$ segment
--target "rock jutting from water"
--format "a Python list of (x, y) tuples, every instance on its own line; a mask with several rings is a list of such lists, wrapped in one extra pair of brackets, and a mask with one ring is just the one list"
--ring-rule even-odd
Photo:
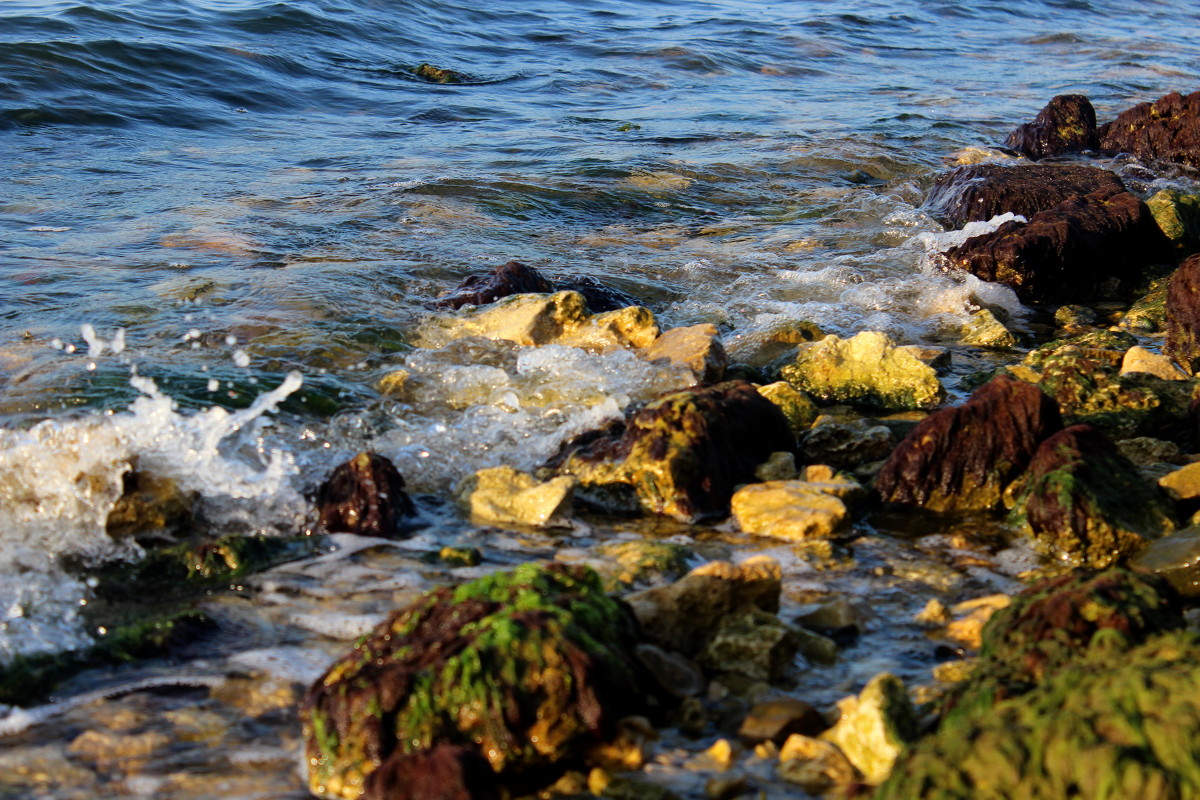
[(1144, 102), (1121, 113), (1112, 121), (1101, 126), (1098, 133), (1100, 151), (1106, 155), (1130, 154), (1145, 161), (1159, 161), (1181, 163), (1191, 166), (1200, 165), (1200, 91), (1185, 96), (1172, 92), (1152, 102)]
[(552, 293), (555, 285), (534, 268), (514, 260), (495, 268), (491, 273), (469, 276), (449, 294), (435, 301), (435, 307), (445, 309), (457, 309), (467, 305), (486, 305), (509, 295), (535, 293)]
[(1081, 95), (1061, 95), (1053, 98), (1031, 123), (1022, 124), (1007, 137), (1005, 144), (1034, 160), (1082, 150), (1095, 149), (1098, 144), (1096, 114), (1088, 97)]
[(335, 468), (329, 477), (317, 490), (316, 501), (320, 525), (329, 532), (343, 532), (382, 537), (396, 537), (400, 534), (401, 519), (415, 514), (415, 509), (404, 489), (405, 481), (391, 460), (374, 453), (363, 452)]

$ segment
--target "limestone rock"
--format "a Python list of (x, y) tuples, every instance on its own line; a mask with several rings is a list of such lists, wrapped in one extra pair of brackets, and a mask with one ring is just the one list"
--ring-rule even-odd
[(809, 429), (819, 414), (818, 409), (808, 396), (785, 381), (778, 381), (758, 388), (760, 395), (777, 405), (784, 414), (793, 432), (798, 435)]
[(1061, 429), (1062, 421), (1055, 403), (1033, 385), (1001, 375), (976, 390), (964, 405), (940, 410), (922, 421), (893, 451), (876, 480), (876, 491), (884, 503), (920, 507), (939, 512), (994, 509), (999, 507), (1005, 488), (1026, 468), (1042, 440)]
[(1060, 95), (1053, 98), (1047, 106), (1041, 110), (1033, 122), (1021, 125), (1007, 137), (1005, 144), (1034, 160), (1078, 151), (1095, 149), (1098, 145), (1097, 126), (1094, 108), (1085, 95)]
[(840, 717), (835, 726), (820, 737), (837, 745), (851, 763), (861, 772), (868, 783), (879, 784), (888, 776), (896, 759), (906, 746), (917, 739), (916, 713), (902, 682), (892, 674), (882, 673), (871, 680), (857, 697), (848, 697), (838, 702)]
[(1124, 191), (1126, 187), (1119, 177), (1110, 171), (1090, 166), (1047, 164), (1009, 166), (992, 163), (959, 167), (938, 177), (926, 198), (926, 207), (932, 216), (952, 228), (960, 228), (968, 221), (985, 221), (1009, 212), (1028, 218), (1041, 211), (1054, 207), (1074, 196), (1087, 194), (1101, 190)]
[(371, 452), (363, 452), (335, 468), (329, 478), (318, 488), (316, 500), (321, 525), (328, 531), (394, 538), (399, 536), (402, 517), (415, 515), (415, 509), (404, 489), (404, 480), (392, 462), (387, 458)]
[(465, 305), (482, 306), (511, 295), (535, 293), (549, 293), (554, 291), (554, 285), (537, 270), (514, 260), (495, 268), (493, 272), (483, 275), (472, 275), (465, 279), (455, 290), (435, 302), (435, 307), (445, 309), (458, 309)]
[(835, 496), (823, 490), (819, 484), (791, 480), (752, 484), (739, 489), (733, 496), (731, 502), (732, 514), (744, 532), (792, 540), (832, 537), (848, 523), (849, 513), (845, 504)]
[(795, 480), (798, 476), (794, 453), (785, 451), (775, 452), (755, 470), (755, 478), (761, 482)]
[(757, 703), (752, 707), (739, 728), (738, 737), (746, 745), (752, 747), (764, 741), (771, 741), (781, 745), (792, 735), (816, 736), (828, 728), (828, 724), (818, 710), (808, 703), (794, 698), (778, 698)]
[(1171, 276), (1168, 286), (1165, 308), (1167, 337), (1164, 352), (1191, 374), (1196, 374), (1200, 369), (1200, 253), (1186, 258)]
[(889, 427), (864, 419), (840, 420), (822, 415), (801, 438), (800, 451), (804, 460), (818, 463), (845, 470), (853, 470), (863, 465), (886, 458), (895, 444), (895, 438)]
[(785, 780), (799, 785), (809, 794), (816, 796), (824, 795), (831, 790), (842, 788), (848, 789), (863, 777), (834, 743), (796, 733), (787, 738), (780, 750), (779, 774)]
[(526, 525), (534, 527), (569, 527), (576, 481), (564, 475), (542, 483), (529, 474), (506, 466), (480, 470), (462, 481), (457, 488), (457, 503), (464, 512), (474, 519), (489, 523)]
[(1019, 342), (1016, 336), (1003, 325), (989, 309), (981, 309), (972, 313), (969, 320), (963, 327), (961, 340), (964, 344), (993, 349), (1012, 349), (1018, 346)]
[(1167, 237), (1175, 244), (1178, 251), (1183, 255), (1189, 255), (1200, 249), (1200, 195), (1192, 194), (1184, 194), (1174, 189), (1163, 189), (1147, 199), (1147, 204), (1159, 226)]
[(1057, 205), (1032, 215), (1027, 222), (1009, 221), (990, 233), (973, 237), (944, 253), (952, 264), (984, 280), (999, 282), (1013, 289), (1022, 301), (1036, 303), (1081, 301), (1108, 291), (1108, 284), (1130, 284), (1144, 265), (1173, 262), (1173, 247), (1158, 227), (1144, 202), (1128, 193), (1110, 189), (1072, 197)]
[(697, 387), (667, 394), (644, 407), (627, 420), (568, 441), (545, 467), (546, 474), (573, 475), (581, 482), (579, 496), (599, 505), (618, 508), (633, 496), (643, 509), (689, 522), (705, 517), (725, 514), (735, 486), (753, 479), (756, 468), (774, 452), (793, 449), (794, 439), (782, 412), (743, 381), (733, 381), (702, 388)]
[(1174, 529), (1171, 508), (1155, 487), (1144, 480), (1135, 468), (1100, 431), (1089, 425), (1074, 425), (1043, 441), (1031, 462), (1018, 501), (1018, 507), (1039, 545), (1061, 562), (1103, 568), (1135, 554), (1151, 539), (1157, 538)]
[(637, 540), (613, 542), (600, 547), (598, 553), (616, 560), (621, 569), (617, 578), (622, 584), (651, 583), (677, 579), (688, 571), (688, 560), (694, 556), (690, 549), (684, 545), (656, 540), (643, 539)]
[(945, 398), (945, 391), (938, 379), (935, 370), (896, 346), (885, 333), (865, 331), (845, 340), (834, 335), (801, 350), (795, 363), (784, 368), (780, 376), (797, 388), (824, 402), (842, 402), (889, 410), (904, 410), (935, 407)]
[(1131, 154), (1145, 161), (1165, 161), (1200, 166), (1200, 91), (1185, 96), (1172, 92), (1151, 103), (1146, 101), (1123, 112), (1114, 120), (1099, 128), (1099, 150), (1106, 155)]
[(1200, 499), (1200, 462), (1195, 462), (1182, 467), (1160, 478), (1158, 484), (1173, 498), (1180, 501), (1190, 501)]
[(673, 365), (687, 367), (695, 377), (695, 383), (708, 384), (721, 380), (727, 365), (727, 356), (716, 326), (711, 324), (703, 324), (671, 329), (661, 334), (651, 345), (639, 351), (639, 355), (651, 362), (663, 360)]
[(1153, 352), (1141, 346), (1134, 346), (1127, 351), (1122, 361), (1120, 374), (1141, 373), (1153, 375), (1164, 380), (1186, 380), (1189, 376), (1175, 364), (1167, 356)]

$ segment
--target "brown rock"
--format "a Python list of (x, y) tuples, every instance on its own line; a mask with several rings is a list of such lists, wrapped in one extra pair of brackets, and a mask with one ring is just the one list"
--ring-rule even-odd
[(670, 364), (688, 368), (695, 377), (697, 383), (708, 384), (718, 381), (723, 377), (728, 359), (716, 326), (709, 323), (672, 329), (661, 334), (653, 343), (639, 351), (639, 355), (651, 362), (663, 360)]
[(404, 479), (390, 460), (375, 453), (363, 452), (347, 462), (336, 467), (328, 479), (319, 487), (316, 500), (321, 526), (331, 532), (345, 532), (363, 535), (398, 538), (401, 517), (415, 515), (414, 506), (404, 490)]
[(1172, 92), (1151, 103), (1142, 103), (1121, 113), (1116, 119), (1099, 128), (1099, 150), (1105, 155), (1132, 154), (1140, 159), (1173, 162), (1200, 167), (1200, 91), (1185, 96)]
[(584, 297), (589, 311), (594, 314), (618, 310), (626, 307), (643, 305), (641, 301), (629, 294), (609, 285), (591, 276), (579, 276), (573, 278), (557, 281), (556, 285), (557, 289), (577, 292)]
[(485, 305), (501, 298), (515, 294), (532, 293), (547, 293), (555, 291), (554, 285), (537, 270), (514, 260), (495, 268), (491, 274), (468, 276), (453, 292), (439, 299), (434, 303), (435, 307), (445, 309), (456, 309), (466, 305)]
[(1166, 341), (1164, 352), (1185, 368), (1189, 373), (1194, 374), (1200, 366), (1200, 253), (1186, 259), (1171, 276), (1168, 286), (1166, 305)]
[(363, 800), (499, 800), (500, 796), (496, 784), (496, 776), (487, 761), (475, 749), (459, 745), (439, 745), (426, 750), (407, 752), (397, 749), (376, 769), (367, 776), (364, 786)]
[(1021, 125), (1008, 136), (1005, 145), (1019, 151), (1034, 160), (1076, 151), (1096, 148), (1098, 143), (1095, 111), (1087, 97), (1082, 95), (1061, 95), (1053, 98), (1032, 122)]
[(1013, 288), (1024, 302), (1072, 302), (1096, 295), (1109, 287), (1105, 284), (1127, 282), (1145, 265), (1173, 262), (1172, 245), (1159, 228), (1145, 203), (1128, 193), (1107, 189), (1071, 198), (1054, 207), (1034, 214), (1027, 223), (1008, 221), (992, 232), (972, 238), (944, 253), (952, 264), (983, 279), (1001, 283)]
[(1058, 205), (1072, 197), (1102, 190), (1125, 191), (1124, 183), (1113, 173), (1100, 168), (1078, 165), (1024, 165), (1011, 167), (994, 164), (982, 164), (956, 168), (938, 178), (926, 199), (926, 207), (931, 215), (951, 228), (960, 228), (968, 221), (985, 221), (1008, 212), (1027, 217)]
[(737, 736), (750, 748), (766, 740), (781, 744), (793, 734), (815, 737), (828, 728), (829, 724), (820, 712), (807, 702), (792, 698), (780, 698), (755, 704), (743, 721)]
[(989, 510), (999, 506), (1005, 487), (1027, 467), (1041, 441), (1062, 428), (1062, 421), (1055, 402), (1040, 391), (1036, 386), (1001, 375), (977, 389), (964, 405), (941, 410), (927, 417), (896, 447), (877, 478), (876, 491), (885, 503), (920, 506), (935, 511)]

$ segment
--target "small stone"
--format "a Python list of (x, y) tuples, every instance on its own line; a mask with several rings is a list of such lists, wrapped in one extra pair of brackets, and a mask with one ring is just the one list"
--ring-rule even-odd
[(780, 408), (786, 418), (792, 431), (798, 435), (808, 430), (819, 415), (819, 410), (808, 396), (784, 380), (758, 387), (759, 394)]
[(809, 661), (817, 664), (828, 665), (836, 663), (838, 658), (838, 644), (830, 638), (819, 633), (801, 627), (794, 629), (798, 643), (798, 650)]
[(900, 345), (897, 349), (912, 355), (920, 361), (937, 370), (950, 366), (951, 360), (951, 354), (949, 348), (913, 344), (911, 345)]
[(977, 659), (959, 659), (935, 665), (932, 672), (934, 679), (944, 683), (960, 683), (969, 679), (975, 672), (979, 663)]
[(1138, 571), (1155, 573), (1165, 578), (1180, 595), (1191, 599), (1200, 596), (1200, 527), (1192, 526), (1175, 532), (1151, 542), (1131, 563), (1132, 568)]
[(299, 699), (297, 691), (291, 684), (272, 678), (230, 678), (210, 692), (213, 699), (240, 710), (249, 717), (258, 718), (277, 711), (293, 711)]
[(152, 758), (170, 745), (171, 739), (161, 732), (153, 731), (137, 734), (123, 735), (94, 730), (88, 730), (76, 737), (69, 746), (68, 752), (94, 764), (97, 769), (105, 772), (114, 771), (126, 773), (140, 773)]
[(677, 653), (669, 652), (651, 643), (640, 643), (635, 649), (635, 653), (639, 660), (663, 689), (679, 698), (699, 696), (705, 690), (705, 680), (702, 672), (693, 662)]
[(796, 540), (831, 537), (841, 530), (849, 521), (849, 514), (844, 502), (821, 488), (820, 484), (811, 484), (801, 481), (773, 481), (748, 485), (734, 493), (731, 503), (732, 514), (744, 532), (778, 538)]
[(886, 458), (895, 446), (895, 438), (889, 427), (863, 419), (840, 421), (822, 415), (802, 438), (801, 452), (805, 460), (828, 465), (841, 469), (852, 470), (862, 465)]
[(868, 783), (878, 785), (888, 776), (896, 759), (908, 744), (917, 739), (917, 722), (916, 713), (901, 680), (888, 673), (882, 673), (871, 680), (857, 697), (848, 697), (838, 702), (841, 717), (834, 727), (822, 734), (821, 738), (838, 746), (849, 761), (861, 772)]
[(1095, 311), (1087, 306), (1072, 304), (1060, 306), (1055, 312), (1054, 317), (1055, 322), (1060, 328), (1069, 329), (1081, 328), (1095, 323), (1097, 318)]
[(577, 482), (573, 477), (563, 475), (541, 483), (531, 475), (506, 466), (480, 470), (460, 483), (456, 493), (458, 506), (473, 519), (496, 524), (518, 524), (541, 528), (568, 527), (573, 509), (574, 492)]
[(794, 733), (785, 742), (779, 754), (780, 759), (779, 774), (784, 780), (800, 785), (808, 794), (821, 795), (836, 787), (848, 787), (860, 779), (860, 773), (841, 750), (831, 742)]
[(971, 313), (969, 321), (963, 325), (961, 340), (964, 344), (993, 349), (1002, 349), (1006, 350), (1016, 348), (1019, 344), (1017, 337), (1002, 324), (989, 309), (981, 309)]
[(889, 410), (903, 410), (935, 407), (945, 398), (945, 391), (938, 379), (935, 370), (909, 353), (898, 348), (886, 333), (865, 331), (845, 340), (833, 335), (801, 350), (795, 363), (784, 368), (780, 375), (795, 387), (823, 401), (853, 403)]
[(1167, 356), (1153, 352), (1141, 346), (1134, 346), (1125, 353), (1121, 366), (1120, 374), (1141, 373), (1149, 374), (1167, 380), (1177, 381), (1186, 380), (1189, 376)]
[(717, 741), (702, 754), (714, 764), (715, 764), (717, 769), (723, 771), (727, 770), (732, 766), (734, 754), (734, 749), (732, 744), (726, 739), (722, 738)]
[(865, 630), (862, 612), (849, 600), (842, 595), (821, 604), (816, 608), (796, 617), (796, 622), (806, 628), (821, 633), (829, 634), (849, 630), (861, 633)]
[(981, 647), (983, 627), (997, 610), (1007, 607), (1011, 602), (1011, 598), (1004, 594), (997, 594), (958, 604), (951, 611), (953, 617), (939, 632), (939, 636), (969, 649), (977, 650)]
[(914, 617), (914, 621), (926, 627), (936, 627), (947, 624), (951, 619), (951, 615), (949, 610), (942, 601), (936, 598), (931, 598), (920, 612)]
[(1171, 472), (1159, 479), (1158, 485), (1166, 491), (1175, 501), (1190, 501), (1200, 498), (1200, 462), (1194, 462)]
[(615, 559), (622, 569), (617, 578), (623, 584), (662, 582), (677, 579), (689, 570), (688, 560), (692, 557), (692, 552), (683, 545), (654, 540), (635, 540), (609, 543), (599, 548), (599, 554)]
[(739, 728), (738, 737), (746, 745), (751, 747), (763, 741), (771, 741), (781, 744), (792, 734), (815, 736), (827, 729), (828, 725), (823, 716), (810, 704), (794, 698), (781, 698), (758, 703), (752, 707)]
[(641, 716), (628, 716), (617, 721), (616, 734), (608, 740), (594, 745), (588, 749), (586, 756), (588, 762), (615, 771), (639, 770), (645, 765), (647, 750), (650, 742), (658, 738), (658, 734), (648, 720)]
[(223, 716), (214, 712), (193, 708), (183, 708), (165, 712), (164, 715), (174, 728), (173, 736), (177, 741), (192, 742), (213, 742), (221, 739), (230, 727)]
[[(23, 747), (10, 744), (0, 755), (0, 792), (13, 798), (26, 797), (66, 796), (73, 797), (96, 797), (95, 793), (63, 795), (49, 791), (55, 789), (82, 787), (90, 790), (97, 782), (97, 775), (91, 770), (81, 766), (69, 759), (60, 744)], [(20, 791), (9, 794), (11, 790), (33, 789), (29, 794)]]
[(663, 333), (648, 346), (638, 351), (639, 355), (651, 362), (663, 360), (670, 364), (685, 367), (691, 371), (697, 383), (708, 384), (720, 381), (724, 374), (728, 359), (718, 331), (715, 325), (707, 323), (688, 327), (670, 329)]
[(798, 477), (794, 453), (781, 451), (773, 454), (755, 470), (755, 477), (760, 481), (764, 482), (786, 480), (792, 480)]
[(1150, 437), (1135, 437), (1135, 438), (1119, 440), (1116, 444), (1121, 454), (1127, 458), (1136, 466), (1140, 468), (1156, 465), (1181, 463), (1181, 451), (1179, 446), (1173, 442), (1163, 440)]
[(403, 368), (389, 373), (380, 379), (377, 385), (377, 389), (383, 394), (399, 398), (405, 396), (405, 389), (411, 373)]
[(712, 632), (706, 647), (697, 657), (701, 665), (715, 671), (735, 673), (757, 681), (777, 680), (787, 674), (799, 649), (800, 637), (798, 630), (780, 621), (775, 615), (756, 609), (752, 609), (739, 614), (732, 614), (723, 618), (718, 628)]
[(318, 488), (316, 500), (321, 526), (331, 532), (344, 532), (376, 537), (395, 538), (401, 536), (400, 525), (403, 517), (415, 515), (415, 509), (404, 489), (405, 481), (393, 463), (385, 457), (371, 452), (363, 452), (334, 469), (328, 479)]
[(436, 307), (444, 309), (457, 309), (467, 305), (482, 306), (511, 295), (534, 293), (549, 293), (554, 291), (554, 285), (534, 268), (514, 260), (495, 268), (491, 273), (471, 275), (467, 278), (451, 293), (435, 302)]
[(1146, 201), (1156, 222), (1168, 238), (1174, 242), (1182, 254), (1189, 254), (1200, 248), (1200, 195), (1186, 194), (1174, 189), (1163, 189), (1152, 196)]

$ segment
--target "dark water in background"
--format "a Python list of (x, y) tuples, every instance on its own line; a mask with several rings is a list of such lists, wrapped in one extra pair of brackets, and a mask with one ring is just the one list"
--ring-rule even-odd
[[(0, 661), (13, 652), (69, 648), (89, 641), (75, 610), (88, 588), (58, 571), (57, 554), (101, 559), (128, 552), (106, 538), (103, 522), (129, 463), (168, 475), (201, 494), (205, 518), (219, 531), (293, 531), (304, 522), (303, 488), (364, 444), (392, 455), (417, 491), (443, 494), (455, 478), (492, 463), (532, 466), (565, 436), (613, 415), (655, 389), (629, 360), (564, 352), (492, 354), (484, 365), (460, 353), (412, 353), (408, 342), (429, 301), (470, 274), (517, 257), (558, 278), (593, 274), (643, 300), (666, 326), (716, 321), (731, 349), (784, 321), (810, 319), (837, 334), (883, 328), (902, 341), (952, 342), (974, 296), (984, 291), (931, 269), (923, 240), (941, 229), (919, 210), (924, 187), (965, 149), (994, 146), (1056, 93), (1087, 93), (1103, 122), (1134, 103), (1200, 88), (1200, 15), (1191, 2), (747, 2), (509, 2), (491, 5), (361, 0), (306, 2), (7, 2), (0, 3), (0, 612)], [(423, 401), (382, 401), (374, 384), (399, 364), (443, 383)], [(294, 371), (305, 381), (270, 426), (252, 410), (231, 418), (215, 407), (244, 408)], [(335, 626), (364, 609), (297, 592), (276, 602)], [(1121, 173), (1143, 192), (1171, 183), (1195, 189), (1190, 174), (1151, 174), (1121, 162)], [(423, 62), (465, 73), (463, 85), (431, 84), (413, 74)], [(277, 766), (284, 790), (228, 796), (296, 796), (291, 766)], [(178, 797), (152, 781), (112, 792)], [(502, 537), (486, 542), (517, 561), (525, 550)], [(542, 390), (566, 400), (530, 402)]]

